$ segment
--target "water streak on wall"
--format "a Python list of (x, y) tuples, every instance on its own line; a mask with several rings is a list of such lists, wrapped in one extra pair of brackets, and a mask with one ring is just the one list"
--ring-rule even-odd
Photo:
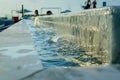
[[(89, 52), (89, 54), (93, 54), (94, 56), (101, 57), (102, 61), (106, 63), (110, 62), (110, 58), (111, 59), (111, 63), (116, 64), (116, 63), (120, 63), (120, 54), (119, 56), (120, 50), (119, 51), (120, 45), (120, 40), (118, 37), (120, 34), (119, 24), (120, 22), (120, 7), (108, 7), (106, 8), (92, 9), (83, 11), (83, 12), (74, 13), (62, 14), (58, 15), (44, 16), (40, 16), (35, 19), (35, 25), (49, 25), (53, 26), (58, 30), (58, 34), (65, 35), (71, 35), (70, 38), (69, 38), (72, 43), (75, 43), (80, 46), (80, 48), (87, 52)], [(112, 53), (112, 57), (111, 55)]]

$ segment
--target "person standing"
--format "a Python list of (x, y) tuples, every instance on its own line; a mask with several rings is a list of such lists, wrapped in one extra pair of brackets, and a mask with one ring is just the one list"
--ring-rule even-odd
[(34, 14), (35, 12), (35, 16), (39, 16), (38, 10), (35, 10)]
[(91, 5), (91, 2), (92, 1), (88, 0), (84, 3), (86, 4), (85, 9), (90, 9)]
[(93, 8), (96, 8), (97, 3), (96, 0), (95, 0), (92, 2)]

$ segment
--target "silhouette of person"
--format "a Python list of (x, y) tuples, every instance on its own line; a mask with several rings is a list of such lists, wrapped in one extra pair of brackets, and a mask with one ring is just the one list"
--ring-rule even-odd
[(47, 15), (51, 15), (54, 14), (50, 11), (47, 11), (46, 13)]
[(97, 3), (96, 0), (95, 0), (92, 2), (93, 8), (96, 8)]
[(35, 16), (39, 16), (38, 10), (35, 10)]
[(90, 0), (86, 0), (88, 1), (85, 1), (86, 7), (85, 5), (84, 9), (90, 9), (91, 5), (91, 1)]

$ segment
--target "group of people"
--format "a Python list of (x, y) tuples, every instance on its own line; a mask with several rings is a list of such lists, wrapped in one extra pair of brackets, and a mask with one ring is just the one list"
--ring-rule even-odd
[[(96, 0), (93, 0), (92, 4), (91, 1), (92, 0), (86, 0), (85, 2), (85, 6), (81, 6), (85, 9), (96, 8), (97, 3)], [(51, 15), (53, 13), (51, 11), (47, 11), (46, 14), (47, 15)], [(35, 10), (35, 16), (36, 16), (40, 15), (38, 14), (38, 10)]]
[(96, 8), (97, 3), (96, 0), (93, 0), (92, 4), (91, 1), (92, 0), (86, 0), (85, 2), (85, 6), (82, 7), (85, 9)]
[[(46, 13), (46, 15), (52, 15), (53, 14), (52, 11), (48, 10)], [(35, 16), (39, 16), (38, 10), (35, 10), (34, 12)]]

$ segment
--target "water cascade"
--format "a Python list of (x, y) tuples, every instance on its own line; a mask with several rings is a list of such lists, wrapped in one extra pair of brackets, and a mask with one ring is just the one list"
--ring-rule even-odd
[(71, 50), (67, 47), (73, 46), (81, 53), (75, 53), (81, 55), (78, 57), (73, 58), (78, 60), (81, 56), (85, 58), (83, 59), (87, 59), (90, 58), (90, 63), (92, 64), (96, 63), (103, 64), (110, 63), (115, 64), (119, 64), (120, 62), (120, 54), (119, 56), (120, 51), (119, 46), (120, 48), (120, 39), (119, 37), (120, 33), (119, 29), (120, 17), (120, 7), (118, 6), (116, 7), (107, 7), (103, 8), (86, 10), (81, 12), (73, 13), (69, 13), (57, 15), (44, 16), (40, 16), (36, 17), (35, 22), (35, 24), (38, 28), (40, 25), (45, 26), (53, 26), (56, 31), (57, 36), (59, 36), (66, 40), (70, 42), (66, 42), (63, 44), (69, 44), (69, 46), (65, 47), (63, 47), (65, 48), (58, 51), (62, 52), (66, 52), (65, 51), (66, 48), (70, 50), (67, 50), (73, 52), (73, 47)]

